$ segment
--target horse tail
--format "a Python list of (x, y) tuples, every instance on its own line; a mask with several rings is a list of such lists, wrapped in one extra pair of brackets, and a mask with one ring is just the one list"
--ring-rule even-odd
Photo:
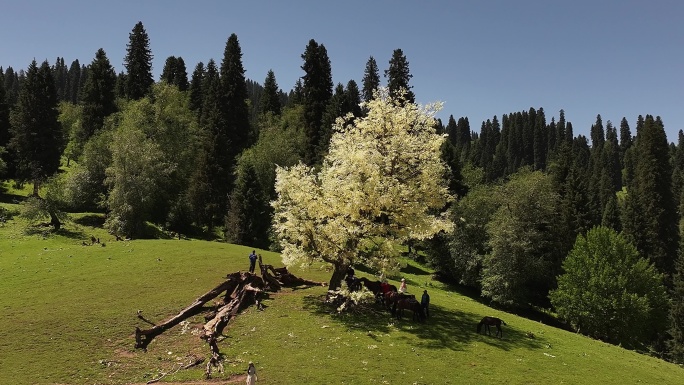
[(478, 324), (477, 329), (477, 333), (480, 333), (481, 331), (481, 330), (483, 323), (481, 320)]

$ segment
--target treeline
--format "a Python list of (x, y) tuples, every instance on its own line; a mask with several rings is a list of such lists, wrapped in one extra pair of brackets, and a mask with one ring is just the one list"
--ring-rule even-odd
[[(278, 250), (271, 228), (276, 168), (302, 163), (317, 168), (326, 154), (334, 120), (346, 114), (365, 116), (360, 102), (370, 100), (381, 83), (380, 69), (373, 56), (366, 62), (361, 83), (333, 84), (331, 63), (324, 45), (310, 39), (301, 56), (303, 75), (289, 92), (281, 90), (271, 70), (262, 83), (245, 78), (240, 44), (235, 33), (228, 38), (220, 64), (213, 59), (196, 64), (190, 75), (182, 56), (167, 57), (160, 79), (153, 80), (151, 42), (141, 22), (131, 31), (124, 61), (126, 71), (116, 74), (103, 48), (97, 51), (90, 65), (74, 62), (67, 68), (62, 57), (51, 64), (32, 62), (26, 70), (0, 70), (0, 177), (20, 183), (33, 182), (34, 195), (25, 202), (25, 216), (47, 216), (57, 229), (67, 212), (100, 211), (106, 214), (105, 226), (114, 234), (131, 237), (150, 237), (150, 224), (171, 232), (196, 236), (219, 234), (228, 242)], [(475, 131), (466, 117), (439, 122), (435, 130), (449, 135), (440, 155), (450, 169), (450, 190), (458, 199), (448, 208), (457, 229), (423, 244), (429, 262), (447, 279), (475, 288), (485, 297), (506, 306), (552, 308), (582, 331), (598, 338), (635, 347), (648, 347), (675, 360), (684, 360), (684, 263), (681, 254), (681, 209), (684, 180), (684, 134), (680, 131), (677, 145), (668, 143), (660, 117), (637, 116), (634, 132), (624, 117), (618, 127), (597, 117), (589, 138), (574, 133), (562, 110), (549, 120), (541, 107), (488, 119)], [(573, 261), (587, 255), (581, 247), (594, 241), (618, 246), (606, 250), (634, 247), (636, 259), (627, 250), (611, 260), (612, 267), (624, 266), (626, 270), (607, 273), (603, 262), (596, 265), (598, 281), (630, 283), (628, 297), (600, 286), (585, 299), (615, 298), (615, 302), (598, 306), (615, 310), (594, 316), (609, 325), (616, 314), (643, 313), (646, 317), (619, 330), (637, 329), (656, 317), (636, 340), (587, 325), (591, 324), (562, 311), (564, 293)], [(401, 49), (395, 49), (383, 74), (390, 93), (414, 102), (408, 61)], [(667, 289), (665, 313), (653, 293), (623, 276), (635, 276), (639, 256), (654, 266), (639, 282), (659, 282)], [(639, 303), (637, 312), (628, 303)]]

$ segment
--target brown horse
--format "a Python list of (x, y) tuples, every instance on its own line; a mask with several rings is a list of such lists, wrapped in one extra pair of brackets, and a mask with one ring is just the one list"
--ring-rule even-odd
[(504, 321), (500, 319), (495, 317), (485, 316), (479, 323), (477, 327), (477, 332), (480, 333), (483, 325), (485, 326), (485, 333), (491, 335), (490, 326), (495, 326), (497, 330), (496, 336), (503, 337), (501, 325), (507, 325)]
[(423, 308), (419, 302), (414, 298), (406, 297), (397, 300), (394, 305), (393, 312), (396, 316), (398, 320), (402, 318), (404, 308), (413, 311), (413, 320), (423, 321), (425, 319), (425, 315), (423, 311)]

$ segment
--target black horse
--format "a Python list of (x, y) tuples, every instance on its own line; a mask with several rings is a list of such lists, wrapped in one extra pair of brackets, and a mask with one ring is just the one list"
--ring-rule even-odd
[(504, 321), (500, 319), (495, 317), (485, 316), (479, 323), (477, 327), (477, 332), (480, 333), (483, 325), (485, 326), (485, 333), (491, 335), (490, 326), (495, 326), (497, 330), (496, 336), (503, 337), (501, 325), (507, 325)]

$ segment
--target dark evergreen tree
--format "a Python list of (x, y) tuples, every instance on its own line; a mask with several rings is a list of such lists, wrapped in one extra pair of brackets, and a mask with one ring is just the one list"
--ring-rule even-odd
[(126, 83), (126, 94), (128, 98), (136, 100), (146, 96), (150, 91), (151, 87), (154, 82), (152, 74), (152, 62), (153, 56), (150, 48), (149, 39), (142, 22), (137, 22), (129, 36), (129, 42), (127, 45), (127, 52), (124, 60), (124, 64), (127, 70)]
[(160, 79), (160, 80), (176, 86), (182, 91), (186, 91), (189, 87), (186, 66), (182, 57), (169, 56), (166, 60)]
[(270, 69), (267, 74), (266, 78), (264, 82), (264, 91), (263, 96), (261, 99), (261, 113), (265, 114), (270, 112), (275, 115), (280, 115), (282, 107), (280, 101), (278, 84), (277, 84), (274, 72)]
[(61, 126), (58, 121), (57, 98), (54, 81), (50, 67), (47, 61), (43, 62), (39, 69), (35, 60), (29, 66), (26, 77), (20, 91), (18, 102), (11, 115), (11, 137), (9, 145), (14, 152), (18, 163), (18, 175), (20, 179), (34, 181), (34, 195), (38, 195), (39, 184), (58, 171), (60, 163), (62, 136)]
[(115, 93), (116, 97), (119, 98), (126, 98), (126, 90), (127, 76), (122, 70), (117, 76), (116, 82)]
[(165, 81), (170, 84), (174, 84), (176, 73), (176, 62), (177, 60), (175, 56), (169, 56), (166, 60), (160, 77), (160, 81)]
[(311, 165), (320, 163), (323, 158), (323, 151), (319, 146), (323, 132), (322, 127), (322, 119), (332, 95), (333, 86), (330, 61), (325, 46), (311, 39), (302, 55), (304, 62), (302, 69), (306, 72), (303, 77), (302, 92), (305, 115), (307, 144), (303, 151), (305, 163)]
[(82, 146), (94, 133), (102, 128), (105, 118), (116, 111), (116, 74), (108, 59), (104, 50), (101, 47), (96, 53), (96, 55), (89, 67), (89, 75), (84, 86), (80, 102), (83, 107), (80, 137), (77, 139)]
[(384, 72), (390, 94), (393, 97), (397, 97), (401, 91), (405, 92), (404, 98), (406, 102), (414, 103), (415, 99), (415, 95), (411, 89), (409, 82), (412, 77), (409, 70), (409, 63), (401, 49), (395, 49), (389, 63), (389, 68)]
[(368, 102), (373, 98), (373, 92), (379, 88), (380, 84), (380, 80), (379, 69), (375, 59), (371, 56), (367, 61), (362, 82), (362, 91), (363, 101)]
[(546, 171), (546, 162), (548, 155), (548, 151), (547, 144), (548, 146), (547, 128), (545, 116), (543, 108), (539, 108), (536, 112), (533, 128), (533, 148), (534, 170)]
[(68, 70), (65, 64), (64, 58), (58, 57), (55, 62), (54, 66), (52, 67), (53, 77), (55, 81), (55, 86), (57, 94), (58, 101), (66, 100), (67, 91), (66, 86), (67, 86)]
[(624, 231), (626, 235), (642, 254), (653, 262), (661, 273), (664, 273), (670, 283), (672, 278), (679, 240), (676, 207), (671, 187), (672, 169), (668, 156), (668, 145), (663, 124), (659, 117), (654, 119), (651, 115), (647, 115), (642, 124), (638, 122), (634, 158), (634, 175), (627, 187), (628, 192), (625, 203), (625, 214), (622, 222)]
[(361, 103), (361, 98), (359, 89), (357, 83), (353, 80), (349, 80), (346, 87), (344, 97), (342, 109), (343, 114), (352, 113), (356, 117), (361, 117), (362, 113), (360, 105)]
[(188, 194), (196, 224), (200, 226), (207, 226), (211, 228), (221, 220), (225, 214), (228, 199), (230, 170), (232, 163), (228, 157), (226, 149), (229, 145), (223, 120), (225, 115), (222, 113), (223, 97), (218, 69), (213, 59), (208, 62), (202, 86), (204, 91), (202, 113), (200, 120), (202, 149), (197, 155), (195, 171), (191, 178), (191, 186)]
[[(672, 300), (670, 309), (669, 320), (670, 326), (668, 331), (671, 338), (668, 342), (669, 354), (672, 361), (680, 364), (684, 363), (684, 242), (680, 241), (678, 257), (675, 266), (675, 273), (673, 277), (673, 281), (671, 295)], [(684, 220), (680, 219), (679, 225), (680, 235), (684, 230)], [(680, 202), (684, 202), (684, 197), (680, 197)], [(680, 213), (684, 209), (680, 204)]]
[[(674, 147), (672, 158), (673, 171), (672, 180), (672, 184), (673, 196), (676, 198), (680, 198), (682, 193), (684, 190), (684, 131), (679, 130), (678, 135), (678, 141), (676, 147)], [(677, 199), (676, 203), (678, 208), (681, 206), (681, 202)]]
[(6, 148), (9, 141), (10, 126), (9, 117), (10, 108), (7, 102), (4, 80), (4, 75), (0, 67), (0, 147)]
[(78, 103), (80, 94), (81, 84), (81, 66), (78, 60), (74, 60), (71, 64), (68, 71), (66, 88), (65, 99), (66, 100), (74, 104)]
[(627, 120), (623, 117), (620, 124), (620, 143), (619, 141), (620, 149), (620, 158), (622, 163), (624, 156), (628, 149), (632, 146), (633, 142), (631, 131)]
[[(228, 147), (224, 148), (229, 164), (222, 165), (228, 170), (232, 170), (237, 156), (246, 148), (252, 144), (251, 132), (249, 118), (249, 109), (247, 103), (248, 96), (242, 61), (242, 54), (238, 39), (236, 34), (231, 34), (227, 41), (220, 70), (221, 97), (223, 102), (222, 111)], [(228, 186), (227, 194), (232, 187), (232, 181)]]
[(205, 74), (205, 70), (203, 62), (199, 62), (196, 66), (193, 72), (191, 79), (189, 88), (190, 92), (190, 107), (192, 110), (197, 112), (197, 116), (200, 117), (202, 114), (202, 109), (204, 92), (203, 87)]
[(265, 249), (269, 248), (269, 233), (271, 221), (271, 210), (268, 195), (262, 188), (254, 167), (249, 161), (239, 166), (235, 186), (230, 198), (230, 209), (226, 219), (226, 238), (228, 242)]

